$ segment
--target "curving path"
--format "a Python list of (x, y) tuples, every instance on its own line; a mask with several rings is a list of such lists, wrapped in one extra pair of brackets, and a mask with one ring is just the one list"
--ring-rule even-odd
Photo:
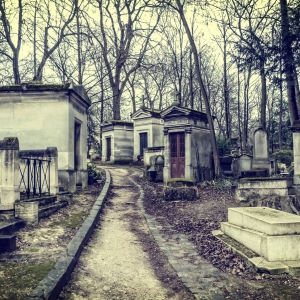
[[(150, 258), (143, 245), (143, 241), (138, 237), (144, 235), (151, 237), (149, 228), (141, 210), (138, 207), (137, 202), (141, 192), (130, 178), (129, 170), (121, 168), (109, 167), (104, 167), (110, 170), (112, 178), (112, 189), (107, 201), (106, 206), (91, 239), (83, 252), (68, 284), (60, 295), (60, 299), (134, 299), (195, 299), (192, 293), (187, 290), (182, 289), (175, 293), (160, 281), (151, 264)], [(135, 232), (135, 225), (139, 232), (138, 236)]]

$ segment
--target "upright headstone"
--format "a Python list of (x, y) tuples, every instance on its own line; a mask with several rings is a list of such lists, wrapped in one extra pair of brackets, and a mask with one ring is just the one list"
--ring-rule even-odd
[(271, 173), (271, 166), (269, 156), (269, 147), (268, 136), (267, 131), (260, 127), (254, 133), (253, 146), (253, 154), (252, 169), (268, 169), (269, 176)]

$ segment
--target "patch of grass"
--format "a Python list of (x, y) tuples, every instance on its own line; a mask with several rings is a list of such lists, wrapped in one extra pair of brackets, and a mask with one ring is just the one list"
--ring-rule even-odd
[(55, 264), (55, 262), (49, 262), (41, 264), (36, 264), (25, 262), (18, 262), (14, 263), (8, 262), (10, 263), (2, 263), (0, 266), (0, 295), (1, 300), (18, 300), (24, 299), (24, 297), (30, 294), (30, 293), (38, 284), (53, 267)]
[(63, 220), (57, 222), (53, 222), (50, 226), (51, 227), (60, 226), (64, 226), (71, 229), (75, 229), (81, 222), (84, 217), (85, 217), (86, 213), (87, 212), (82, 212), (75, 214), (71, 215)]

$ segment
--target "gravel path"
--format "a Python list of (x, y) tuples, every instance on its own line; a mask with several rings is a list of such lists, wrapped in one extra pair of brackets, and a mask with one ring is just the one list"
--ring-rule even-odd
[[(112, 191), (105, 208), (104, 213), (99, 222), (99, 226), (95, 231), (92, 238), (82, 254), (78, 264), (73, 273), (71, 280), (60, 295), (60, 299), (156, 299), (194, 299), (193, 295), (183, 288), (175, 293), (158, 279), (154, 269), (151, 264), (151, 259), (146, 251), (140, 236), (145, 235), (151, 238), (147, 224), (142, 214), (137, 205), (137, 200), (139, 197), (139, 191), (133, 183), (128, 179), (129, 175), (129, 171), (125, 169), (110, 168), (112, 179)], [(135, 233), (132, 227), (133, 224), (138, 227), (139, 234)], [(172, 273), (173, 270), (168, 270)]]

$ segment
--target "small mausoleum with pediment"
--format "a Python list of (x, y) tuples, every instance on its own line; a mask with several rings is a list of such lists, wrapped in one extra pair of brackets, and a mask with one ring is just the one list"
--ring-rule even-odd
[(140, 160), (144, 155), (144, 149), (150, 147), (159, 147), (163, 146), (163, 120), (161, 119), (160, 112), (162, 111), (143, 107), (142, 107), (131, 115), (134, 125), (133, 133), (134, 137), (134, 151), (133, 160)]
[(90, 105), (90, 100), (83, 86), (77, 86), (72, 83), (60, 84), (45, 84), (41, 82), (25, 82), (21, 84), (6, 86), (0, 86), (0, 139), (7, 137), (17, 137), (20, 145), (20, 150), (28, 150), (45, 149), (48, 147), (56, 147), (58, 151), (58, 178), (60, 187), (71, 192), (76, 191), (76, 186), (80, 186), (84, 187), (88, 184), (87, 163), (87, 111)]
[(101, 123), (102, 145), (102, 161), (114, 163), (124, 163), (133, 161), (133, 146), (134, 142), (133, 133), (133, 122), (128, 121), (114, 120), (108, 120)]
[(160, 115), (164, 122), (163, 130), (164, 138), (164, 165), (163, 176), (165, 184), (169, 178), (183, 178), (192, 180), (195, 182), (202, 180), (208, 180), (213, 178), (212, 149), (210, 139), (210, 130), (206, 113), (180, 106), (176, 101), (175, 103), (161, 112)]

